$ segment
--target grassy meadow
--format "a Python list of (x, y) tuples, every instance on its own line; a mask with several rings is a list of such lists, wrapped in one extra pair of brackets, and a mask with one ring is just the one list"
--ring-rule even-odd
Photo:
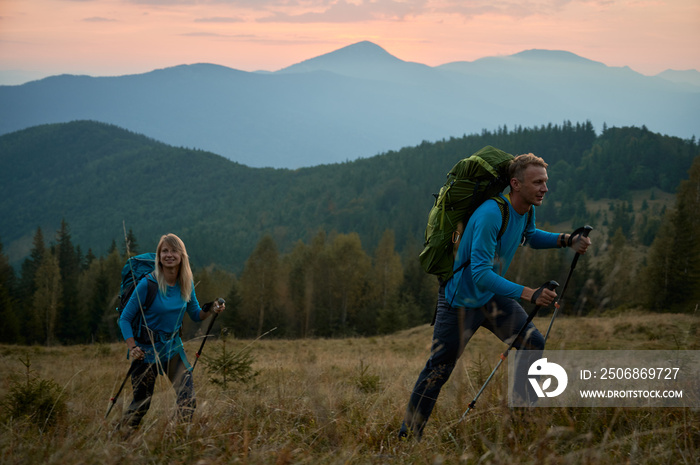
[[(249, 346), (256, 375), (248, 384), (228, 382), (226, 388), (212, 381), (202, 359), (194, 372), (198, 406), (192, 425), (175, 423), (175, 397), (167, 379), (159, 376), (152, 406), (138, 431), (126, 439), (111, 430), (132, 397), (129, 381), (107, 420), (104, 415), (128, 368), (125, 345), (117, 343), (62, 347), (0, 346), (2, 373), (0, 380), (0, 463), (5, 464), (353, 464), (623, 464), (700, 464), (700, 409), (560, 408), (508, 409), (505, 364), (463, 422), (458, 420), (494, 366), (505, 346), (486, 330), (477, 332), (443, 391), (421, 442), (399, 442), (397, 433), (411, 389), (428, 356), (432, 328), (426, 325), (387, 336), (368, 338), (288, 340), (265, 338), (254, 341), (227, 338), (226, 349), (235, 353)], [(556, 320), (547, 349), (700, 349), (700, 315), (654, 314), (633, 312), (609, 316), (578, 318), (562, 316)], [(53, 425), (41, 418), (9, 418), (7, 398), (28, 379), (53, 380), (66, 407)], [(208, 341), (203, 354), (220, 354), (223, 343), (221, 339)], [(190, 362), (199, 347), (200, 339), (185, 344)], [(543, 333), (550, 318), (545, 316), (534, 320)]]

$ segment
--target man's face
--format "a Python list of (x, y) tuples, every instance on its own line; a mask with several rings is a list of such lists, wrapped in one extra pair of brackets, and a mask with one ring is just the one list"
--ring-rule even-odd
[(528, 165), (524, 172), (522, 183), (518, 182), (520, 189), (519, 193), (523, 200), (532, 205), (537, 206), (541, 205), (546, 192), (548, 191), (547, 184), (548, 178), (546, 168), (535, 165)]

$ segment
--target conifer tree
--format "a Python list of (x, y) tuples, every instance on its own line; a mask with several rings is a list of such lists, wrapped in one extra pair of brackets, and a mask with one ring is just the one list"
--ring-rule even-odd
[(127, 234), (126, 234), (123, 253), (124, 257), (129, 257), (134, 256), (139, 254), (139, 247), (138, 242), (134, 233), (132, 229), (130, 228)]
[(18, 299), (27, 310), (26, 315), (20, 319), (21, 331), (25, 343), (40, 343), (45, 341), (41, 321), (34, 307), (33, 303), (34, 295), (37, 289), (36, 278), (37, 272), (43, 261), (45, 256), (49, 253), (45, 245), (42, 229), (38, 227), (33, 238), (33, 246), (28, 257), (23, 262), (21, 268), (21, 275), (18, 292)]
[(602, 268), (605, 272), (606, 276), (602, 286), (600, 297), (605, 304), (606, 309), (635, 304), (639, 293), (636, 293), (634, 284), (636, 275), (637, 265), (634, 260), (631, 251), (627, 238), (620, 227), (616, 231), (611, 240)]
[(418, 257), (422, 249), (422, 243), (416, 242), (407, 247), (402, 255), (402, 262), (404, 266), (404, 275), (399, 292), (402, 307), (408, 318), (407, 323), (409, 327), (424, 324), (431, 321), (436, 307), (437, 294), (439, 287), (439, 282), (435, 276), (425, 272), (422, 268)]
[[(78, 296), (78, 304), (81, 314), (86, 315), (87, 323), (87, 334), (83, 335), (91, 341), (109, 339), (109, 331), (101, 331), (102, 319), (105, 309), (110, 306), (111, 295), (109, 295), (110, 279), (114, 279), (105, 273), (105, 259), (98, 260), (93, 260), (89, 266), (79, 277)], [(112, 309), (113, 314), (116, 320), (116, 313)]]
[(240, 282), (234, 274), (231, 278), (229, 292), (225, 295), (226, 305), (226, 311), (222, 313), (220, 317), (222, 329), (229, 328), (229, 331), (234, 332), (231, 334), (238, 334), (238, 330), (241, 326), (240, 322), (241, 302)]
[(331, 270), (324, 284), (329, 286), (328, 292), (332, 300), (329, 317), (332, 331), (335, 326), (341, 334), (347, 334), (351, 329), (374, 330), (376, 313), (367, 313), (367, 303), (366, 295), (369, 284), (369, 274), (371, 267), (370, 259), (362, 247), (359, 234), (355, 233), (336, 235), (327, 251), (327, 255)]
[(377, 327), (379, 332), (389, 333), (407, 327), (407, 314), (402, 311), (399, 301), (399, 291), (403, 278), (403, 269), (400, 256), (395, 250), (394, 230), (387, 229), (383, 234), (375, 251), (373, 260), (371, 285), (372, 291), (372, 300), (368, 305), (376, 309), (378, 322)]
[(700, 297), (700, 216), (700, 156), (696, 158), (689, 172), (689, 179), (682, 182), (677, 196), (675, 209), (667, 214), (649, 251), (648, 265), (644, 272), (644, 288), (647, 294), (647, 302), (651, 310), (692, 312), (697, 309)]
[(14, 298), (15, 289), (15, 276), (14, 271), (10, 265), (9, 260), (3, 251), (2, 241), (0, 243), (0, 322), (0, 342), (5, 343), (15, 343), (20, 342), (20, 327), (19, 314), (17, 313), (16, 302)]
[(313, 292), (313, 269), (311, 248), (299, 240), (290, 253), (285, 259), (288, 279), (287, 277), (288, 300), (290, 307), (290, 319), (293, 325), (292, 327), (295, 335), (305, 338), (309, 336), (311, 325), (311, 307)]
[(21, 276), (19, 286), (19, 294), (20, 300), (31, 299), (36, 290), (35, 281), (36, 272), (41, 264), (46, 250), (42, 229), (38, 226), (33, 238), (33, 246), (28, 257), (23, 262), (21, 268)]
[(325, 280), (328, 275), (328, 261), (325, 256), (325, 250), (327, 246), (328, 235), (324, 229), (320, 229), (312, 239), (309, 245), (309, 254), (306, 266), (304, 285), (304, 337), (309, 337), (315, 334), (324, 334), (320, 327), (326, 325), (326, 320), (321, 317), (324, 299), (328, 294), (328, 287), (324, 285), (326, 281)]
[(34, 323), (38, 322), (40, 326), (32, 329), (41, 332), (33, 336), (34, 341), (41, 338), (46, 345), (50, 345), (56, 342), (56, 330), (62, 303), (61, 297), (62, 291), (62, 286), (58, 261), (57, 257), (50, 252), (45, 254), (41, 264), (36, 274), (36, 291), (32, 302), (34, 311)]
[(73, 244), (69, 225), (64, 219), (61, 223), (61, 227), (57, 234), (56, 255), (60, 271), (62, 295), (60, 308), (62, 312), (57, 330), (57, 335), (62, 342), (75, 342), (87, 340), (88, 328), (86, 316), (78, 304), (78, 281), (80, 274), (80, 256)]
[(262, 335), (265, 323), (266, 314), (270, 312), (276, 300), (279, 261), (277, 247), (271, 235), (265, 235), (259, 242), (251, 255), (246, 262), (241, 278), (242, 302), (246, 319), (256, 327), (254, 334), (258, 337)]
[(393, 230), (386, 230), (382, 236), (375, 251), (372, 271), (373, 279), (373, 286), (376, 290), (376, 300), (374, 304), (377, 308), (382, 310), (387, 309), (392, 302), (396, 302), (400, 285), (403, 278), (403, 270), (400, 255), (396, 252), (394, 234)]
[(116, 240), (112, 239), (112, 241), (108, 250), (108, 254), (110, 254), (113, 252), (118, 250), (116, 242)]
[[(103, 259), (101, 259), (103, 276), (107, 279), (106, 284), (106, 304), (103, 308), (97, 307), (93, 307), (89, 308), (89, 313), (101, 314), (99, 328), (97, 332), (98, 336), (104, 334), (108, 335), (110, 340), (121, 340), (122, 336), (117, 324), (117, 316), (116, 308), (118, 304), (118, 297), (120, 290), (120, 280), (121, 272), (124, 262), (118, 250), (114, 249)], [(103, 301), (99, 291), (93, 295), (93, 301), (97, 302), (101, 305)]]
[(682, 182), (677, 197), (677, 205), (678, 215), (675, 226), (678, 239), (677, 244), (681, 252), (680, 273), (679, 283), (682, 294), (685, 298), (680, 301), (678, 309), (682, 311), (696, 311), (700, 302), (700, 164), (700, 155), (695, 160), (689, 171), (689, 179)]

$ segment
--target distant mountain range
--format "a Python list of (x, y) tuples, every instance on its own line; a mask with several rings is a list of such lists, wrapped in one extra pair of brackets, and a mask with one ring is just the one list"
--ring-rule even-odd
[(511, 56), (483, 58), (472, 62), (456, 62), (434, 67), (400, 60), (372, 42), (360, 42), (272, 73), (246, 72), (212, 64), (183, 65), (142, 74), (115, 77), (55, 76), (17, 86), (0, 86), (0, 135), (47, 123), (92, 120), (113, 124), (175, 146), (206, 150), (251, 167), (294, 168), (354, 160), (403, 147), (505, 127), (531, 127), (567, 121), (590, 121), (599, 132), (603, 126), (645, 126), (655, 132), (685, 138), (700, 134), (700, 73), (694, 70), (681, 72), (667, 71), (651, 78), (626, 68), (615, 68), (563, 51), (529, 50)]

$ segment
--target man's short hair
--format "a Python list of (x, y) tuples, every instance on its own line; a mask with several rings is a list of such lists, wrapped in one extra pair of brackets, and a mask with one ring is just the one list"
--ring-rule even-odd
[(517, 155), (510, 164), (508, 170), (509, 179), (515, 178), (522, 182), (523, 182), (523, 174), (527, 167), (531, 165), (540, 166), (546, 168), (549, 166), (542, 158), (530, 153)]

